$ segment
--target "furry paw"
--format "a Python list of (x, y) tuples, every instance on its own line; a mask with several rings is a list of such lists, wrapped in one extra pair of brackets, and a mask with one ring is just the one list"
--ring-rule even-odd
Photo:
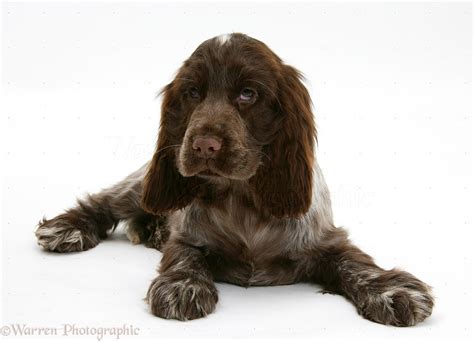
[(131, 219), (128, 223), (126, 234), (127, 238), (134, 244), (145, 244), (145, 246), (161, 250), (162, 245), (166, 242), (169, 236), (169, 231), (166, 224), (166, 219), (162, 216), (156, 216), (148, 214), (143, 215), (139, 215)]
[(361, 315), (368, 319), (378, 323), (403, 327), (406, 326), (412, 326), (424, 320), (431, 315), (434, 304), (434, 299), (432, 295), (430, 287), (416, 278), (412, 275), (406, 272), (396, 270), (392, 270), (383, 273), (379, 276), (375, 278), (359, 294), (362, 299), (358, 306), (358, 310)]
[(73, 225), (66, 215), (61, 215), (50, 220), (43, 219), (39, 224), (35, 232), (37, 238), (38, 244), (48, 251), (64, 253), (82, 251), (95, 247), (100, 241), (100, 240), (98, 235), (79, 228)]
[(217, 290), (212, 280), (207, 279), (176, 272), (165, 273), (154, 279), (148, 291), (146, 299), (150, 307), (152, 313), (157, 316), (168, 319), (175, 319), (185, 321), (204, 317), (214, 311), (218, 299)]
[(143, 236), (142, 231), (138, 229), (133, 226), (129, 226), (126, 231), (126, 235), (130, 242), (135, 245), (143, 243), (148, 237)]

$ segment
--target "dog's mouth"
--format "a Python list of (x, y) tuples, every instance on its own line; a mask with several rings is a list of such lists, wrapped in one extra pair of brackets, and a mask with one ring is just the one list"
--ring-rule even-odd
[(246, 149), (236, 150), (232, 152), (212, 158), (204, 159), (196, 157), (193, 152), (186, 148), (181, 148), (179, 152), (177, 166), (180, 173), (185, 177), (198, 176), (209, 180), (216, 179), (222, 179), (245, 180), (254, 175), (260, 163), (260, 159), (258, 153)]
[(220, 175), (214, 172), (209, 169), (205, 170), (204, 170), (198, 173), (198, 175), (205, 176), (210, 176), (214, 177), (216, 176), (220, 176)]
[(223, 175), (215, 168), (213, 160), (207, 160), (203, 166), (205, 168), (203, 169), (197, 173), (198, 176), (209, 177), (222, 177)]

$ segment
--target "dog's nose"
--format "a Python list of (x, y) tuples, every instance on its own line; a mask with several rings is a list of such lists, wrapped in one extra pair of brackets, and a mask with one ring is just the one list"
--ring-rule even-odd
[(221, 148), (221, 142), (219, 142), (216, 138), (210, 137), (196, 137), (193, 142), (192, 147), (200, 158), (210, 158), (214, 157)]

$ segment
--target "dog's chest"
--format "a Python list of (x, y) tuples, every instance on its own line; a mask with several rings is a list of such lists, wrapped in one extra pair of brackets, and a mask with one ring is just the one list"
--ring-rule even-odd
[(291, 243), (287, 228), (284, 224), (274, 224), (270, 221), (261, 220), (254, 212), (231, 212), (211, 213), (211, 224), (206, 232), (207, 242), (210, 251), (208, 258), (211, 264), (216, 279), (245, 286), (260, 285), (290, 284), (296, 280), (298, 268), (294, 253), (290, 253)]
[(303, 257), (301, 245), (312, 239), (313, 235), (308, 225), (302, 221), (291, 219), (262, 218), (253, 207), (242, 204), (242, 201), (229, 198), (216, 207), (202, 206), (195, 204), (189, 206), (180, 213), (176, 212), (175, 217), (180, 219), (171, 219), (173, 229), (182, 236), (188, 236), (190, 244), (206, 248), (208, 252), (207, 257), (216, 279), (241, 285), (267, 285), (292, 283), (295, 279), (298, 259)]
[(259, 218), (256, 213), (250, 210), (239, 207), (230, 206), (223, 210), (209, 210), (209, 224), (207, 232), (207, 239), (209, 244), (216, 248), (222, 249), (226, 245), (229, 250), (240, 249), (240, 251), (249, 253), (261, 250), (267, 246), (267, 239), (269, 232), (266, 227), (267, 223)]

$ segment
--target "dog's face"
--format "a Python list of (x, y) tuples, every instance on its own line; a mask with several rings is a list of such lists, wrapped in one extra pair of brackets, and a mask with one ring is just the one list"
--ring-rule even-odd
[[(282, 118), (276, 107), (277, 80), (273, 77), (278, 71), (276, 60), (261, 45), (243, 36), (230, 36), (208, 40), (202, 44), (185, 63), (179, 72), (172, 86), (180, 100), (172, 111), (182, 116), (183, 123), (176, 139), (180, 146), (177, 150), (177, 168), (184, 177), (196, 176), (209, 178), (221, 177), (245, 181), (255, 175), (263, 154), (262, 147), (268, 143), (276, 126), (275, 122)], [(179, 118), (175, 117), (174, 121), (178, 122)]]
[(265, 44), (242, 34), (232, 34), (211, 39), (202, 43), (180, 69), (172, 82), (165, 87), (160, 132), (156, 151), (144, 184), (144, 208), (155, 213), (168, 209), (182, 208), (194, 199), (202, 184), (227, 179), (245, 181), (252, 187), (258, 205), (277, 216), (297, 215), (307, 210), (311, 197), (311, 172), (315, 132), (308, 93), (300, 81), (298, 72), (281, 61)]

